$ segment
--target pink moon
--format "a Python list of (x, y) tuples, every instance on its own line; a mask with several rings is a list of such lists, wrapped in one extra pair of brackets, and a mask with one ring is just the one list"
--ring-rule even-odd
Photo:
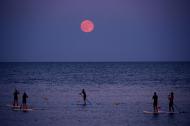
[(83, 32), (92, 32), (94, 29), (94, 23), (90, 20), (84, 20), (83, 22), (82, 20), (80, 27)]

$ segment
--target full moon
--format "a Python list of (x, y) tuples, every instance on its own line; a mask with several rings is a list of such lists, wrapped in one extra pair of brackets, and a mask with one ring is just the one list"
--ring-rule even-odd
[(94, 23), (90, 20), (84, 20), (83, 22), (82, 20), (80, 27), (83, 32), (92, 32), (94, 29)]

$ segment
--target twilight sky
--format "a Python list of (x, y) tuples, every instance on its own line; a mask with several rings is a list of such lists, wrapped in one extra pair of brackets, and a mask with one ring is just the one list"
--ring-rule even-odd
[[(190, 61), (190, 0), (0, 0), (0, 61)], [(82, 32), (80, 28), (80, 23), (85, 19), (89, 19), (94, 22), (95, 28), (93, 32), (89, 33)]]

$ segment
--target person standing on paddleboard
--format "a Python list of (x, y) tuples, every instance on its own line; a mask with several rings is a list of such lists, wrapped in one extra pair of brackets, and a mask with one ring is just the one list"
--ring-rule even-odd
[(24, 92), (22, 99), (22, 105), (23, 109), (27, 109), (28, 107), (26, 103), (27, 103), (27, 100), (26, 100), (28, 97), (28, 95)]
[(158, 97), (155, 91), (154, 94), (152, 98), (153, 100), (153, 106), (154, 112), (158, 112)]
[(18, 98), (19, 92), (15, 87), (15, 90), (13, 94), (14, 98), (13, 102), (13, 106), (18, 106)]
[(79, 94), (83, 97), (84, 103), (85, 106), (86, 104), (86, 94), (85, 89), (82, 89), (82, 92)]
[(173, 108), (174, 102), (173, 103), (174, 99), (174, 93), (172, 91), (169, 96), (168, 94), (169, 106), (169, 112), (174, 112), (174, 106)]

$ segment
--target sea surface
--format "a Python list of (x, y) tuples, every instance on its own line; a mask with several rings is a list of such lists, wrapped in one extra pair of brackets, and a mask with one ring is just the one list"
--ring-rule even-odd
[[(0, 63), (0, 125), (3, 126), (190, 126), (190, 62), (99, 62), (95, 63), (81, 62), (51, 63), (41, 62), (43, 63)], [(168, 95), (172, 90), (174, 93), (175, 111), (181, 113), (173, 114), (144, 114), (143, 111), (152, 111), (152, 97), (154, 92), (157, 92), (159, 99), (159, 106), (162, 111), (168, 111)], [(30, 107), (35, 110), (27, 112), (18, 111), (14, 111), (7, 105), (12, 104), (13, 98), (13, 92), (16, 87), (20, 91), (19, 102), (21, 104), (23, 91), (27, 93), (29, 97), (27, 101)], [(84, 107), (82, 98), (79, 94), (83, 88), (86, 90), (88, 102)]]

